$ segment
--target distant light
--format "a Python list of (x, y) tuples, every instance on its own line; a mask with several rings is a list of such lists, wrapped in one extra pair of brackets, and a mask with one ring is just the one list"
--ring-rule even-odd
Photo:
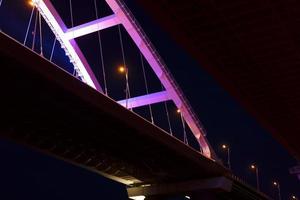
[(148, 187), (152, 185), (150, 184), (143, 184), (145, 185), (141, 185), (141, 187)]
[(274, 186), (278, 186), (278, 183), (274, 181), (273, 184)]
[(292, 195), (292, 199), (296, 199), (295, 200), (297, 199), (296, 196)]
[(186, 199), (191, 199), (191, 197), (189, 196), (185, 196)]
[(127, 69), (123, 66), (119, 66), (118, 69), (118, 70), (120, 73), (124, 73), (126, 70)]
[(178, 113), (181, 113), (181, 110), (179, 109), (178, 108), (176, 112)]
[(146, 197), (142, 195), (140, 196), (135, 196), (129, 197), (130, 199), (137, 200), (144, 200)]
[(256, 167), (253, 163), (250, 167), (251, 169), (255, 169)]
[(223, 149), (227, 149), (227, 145), (223, 144), (222, 147)]

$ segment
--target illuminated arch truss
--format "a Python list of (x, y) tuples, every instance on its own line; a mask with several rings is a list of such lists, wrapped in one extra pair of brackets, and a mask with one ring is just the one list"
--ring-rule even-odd
[(207, 140), (205, 131), (197, 117), (192, 110), (190, 105), (167, 68), (165, 64), (132, 14), (125, 4), (120, 0), (106, 0), (106, 2), (112, 10), (114, 14), (68, 29), (55, 9), (50, 1), (51, 0), (33, 0), (35, 5), (53, 32), (72, 63), (77, 73), (81, 80), (98, 91), (103, 93), (102, 89), (83, 54), (74, 39), (95, 32), (121, 24), (122, 24), (139, 49), (142, 54), (149, 64), (164, 87), (165, 91), (154, 93), (132, 98), (117, 102), (124, 106), (127, 104), (127, 108), (131, 108), (148, 105), (165, 101), (172, 100), (181, 113), (183, 118), (196, 138), (200, 146), (200, 150), (206, 157), (211, 158), (212, 154), (209, 144)]

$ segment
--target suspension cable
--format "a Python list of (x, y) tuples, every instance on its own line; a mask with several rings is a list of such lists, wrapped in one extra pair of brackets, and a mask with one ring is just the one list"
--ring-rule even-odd
[[(140, 52), (140, 57), (142, 69), (143, 73), (144, 81), (146, 92), (147, 96), (149, 93), (147, 79), (145, 71), (144, 60), (142, 55), (140, 51), (139, 54)], [(152, 107), (150, 103), (148, 106), (149, 107), (149, 111), (151, 119), (151, 123), (154, 124), (154, 120), (153, 116)]]
[[(167, 101), (164, 101), (164, 105), (166, 113), (167, 119), (169, 130), (170, 135), (174, 136), (173, 135), (173, 134), (170, 118), (168, 108)], [(164, 88), (162, 84), (161, 85), (161, 89), (164, 90)]]
[(53, 56), (56, 43), (56, 38), (55, 36), (52, 48), (50, 57), (50, 61), (52, 61)]
[(171, 124), (169, 114), (167, 103), (165, 100), (164, 105), (167, 117), (168, 124), (169, 128), (169, 131), (170, 135), (173, 135), (173, 133)]
[[(120, 43), (122, 54), (123, 62), (125, 70), (126, 86), (125, 92), (126, 94), (126, 108), (128, 108), (128, 99), (131, 97), (130, 92), (128, 77), (128, 69), (126, 63), (124, 49), (122, 36), (121, 29), (120, 25), (118, 25), (118, 29), (119, 35)], [(132, 109), (133, 108), (129, 109), (132, 110)]]
[[(108, 95), (107, 85), (106, 76), (104, 61), (103, 52), (102, 43), (100, 30), (96, 33), (98, 33), (98, 39), (99, 45), (100, 55), (101, 61), (102, 71), (104, 86), (104, 91), (105, 95)], [(96, 19), (98, 19), (99, 18), (98, 13), (97, 4), (96, 0), (94, 0), (95, 9)]]
[[(72, 0), (69, 0), (69, 7), (70, 13), (71, 27), (74, 27), (74, 23), (73, 12)], [(75, 68), (76, 67), (73, 67), (73, 71), (72, 75), (77, 78), (78, 78), (78, 74)]]
[(77, 77), (77, 72), (75, 68), (76, 67), (74, 67), (72, 75), (76, 77)]
[(170, 136), (171, 134), (173, 136), (172, 126), (171, 125), (169, 113), (167, 103), (165, 100), (164, 104), (167, 117), (167, 118), (169, 129)]
[(42, 29), (42, 23), (41, 14), (39, 11), (39, 26), (40, 30), (39, 28), (40, 34), (40, 55), (43, 56), (43, 44)]
[(184, 143), (188, 145), (188, 141), (187, 136), (185, 123), (184, 119), (182, 115), (182, 112), (180, 112), (180, 115), (183, 129), (184, 137)]
[(71, 26), (74, 27), (73, 14), (72, 1), (73, 0), (69, 0), (69, 6), (70, 12)]
[(37, 28), (38, 16), (38, 10), (36, 9), (35, 24), (33, 34), (33, 35), (32, 50), (34, 51), (35, 50), (35, 46), (36, 32)]
[[(34, 13), (35, 7), (33, 7), (31, 13), (29, 21), (26, 32), (25, 37), (23, 44), (25, 47), (27, 39), (29, 31), (31, 25), (32, 19)], [(1, 2), (0, 5), (1, 7)], [(2, 3), (2, 0), (1, 1)]]

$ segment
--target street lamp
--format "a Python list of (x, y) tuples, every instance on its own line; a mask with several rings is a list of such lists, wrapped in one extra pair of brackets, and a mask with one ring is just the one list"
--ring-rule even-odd
[(292, 195), (291, 198), (293, 200), (298, 200), (298, 198), (294, 195)]
[(124, 66), (120, 66), (119, 65), (118, 70), (120, 73), (124, 73), (126, 69)]
[(118, 68), (118, 72), (122, 74), (126, 73), (125, 74), (126, 84), (125, 90), (126, 100), (126, 108), (128, 108), (128, 100), (130, 97), (130, 93), (128, 79), (128, 68), (125, 66), (119, 66)]
[(260, 191), (259, 176), (259, 170), (257, 166), (253, 164), (250, 165), (251, 170), (255, 171), (256, 175), (256, 182), (257, 190)]
[(33, 1), (31, 0), (29, 0), (28, 3), (31, 7), (34, 7), (35, 5)]
[(227, 164), (229, 169), (231, 169), (230, 154), (230, 149), (228, 145), (224, 144), (222, 145), (222, 149), (227, 151)]
[(278, 199), (281, 200), (281, 191), (279, 182), (274, 181), (273, 184), (277, 189), (278, 191)]

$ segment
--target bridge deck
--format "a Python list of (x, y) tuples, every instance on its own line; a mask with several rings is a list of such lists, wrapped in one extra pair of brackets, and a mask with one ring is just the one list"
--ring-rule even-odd
[(1, 89), (2, 93), (1, 104), (1, 113), (5, 117), (0, 128), (2, 135), (6, 135), (20, 141), (67, 160), (84, 166), (96, 171), (103, 172), (122, 179), (118, 180), (125, 183), (139, 182), (146, 183), (177, 181), (224, 175), (226, 170), (214, 161), (206, 158), (199, 153), (137, 115), (127, 110), (112, 100), (86, 85), (67, 73), (38, 55), (2, 34), (0, 38), (1, 48), (1, 61), (5, 64), (2, 68)]
[(160, 184), (177, 183), (216, 177), (227, 177), (232, 183), (231, 192), (221, 193), (222, 199), (232, 198), (241, 199), (267, 199), (269, 198), (231, 176), (229, 171), (214, 161), (207, 158), (152, 124), (126, 109), (122, 106), (83, 83), (38, 55), (2, 33), (0, 33), (0, 56), (3, 76), (0, 80), (0, 88), (2, 92), (0, 108), (2, 115), (0, 130), (0, 138), (8, 138), (48, 154), (88, 169), (125, 184), (137, 186), (150, 183)]

